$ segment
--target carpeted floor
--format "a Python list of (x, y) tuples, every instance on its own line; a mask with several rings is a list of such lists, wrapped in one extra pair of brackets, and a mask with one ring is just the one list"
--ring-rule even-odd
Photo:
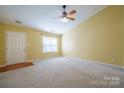
[(50, 60), (45, 60), (40, 62), (36, 62), (35, 65), (29, 67), (23, 68), (16, 70), (11, 71), (2, 73), (0, 75), (0, 87), (5, 88), (7, 87), (12, 88), (16, 87), (31, 88), (44, 88), (42, 87), (49, 88), (74, 88), (93, 87), (124, 87), (124, 69), (123, 69), (108, 65), (94, 63), (90, 61), (77, 59), (73, 58), (65, 57), (57, 57), (59, 58), (48, 59)]

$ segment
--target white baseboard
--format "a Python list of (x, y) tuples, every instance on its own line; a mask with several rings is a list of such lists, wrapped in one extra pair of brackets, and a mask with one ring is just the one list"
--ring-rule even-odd
[(93, 62), (98, 64), (102, 64), (115, 67), (122, 68), (124, 69), (124, 67), (122, 66), (115, 65), (107, 63), (104, 62), (91, 60), (79, 58), (77, 57), (65, 56), (65, 57), (77, 59), (83, 61)]
[[(66, 56), (61, 56), (64, 57), (71, 58), (81, 60), (79, 61), (84, 61), (93, 62), (98, 64), (102, 64), (115, 67), (122, 68), (124, 69), (124, 67), (122, 66), (115, 65), (107, 63), (104, 62), (91, 60), (79, 58), (78, 57)], [(49, 59), (52, 59), (50, 58), (44, 58), (40, 59), (36, 59), (28, 60), (25, 62), (37, 62)], [(7, 65), (7, 63), (4, 65), (0, 65), (0, 67), (3, 67)], [(52, 57), (55, 58), (57, 57)]]

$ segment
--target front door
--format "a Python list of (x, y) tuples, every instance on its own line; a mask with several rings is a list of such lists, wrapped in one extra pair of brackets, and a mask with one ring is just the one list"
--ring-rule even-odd
[(6, 58), (7, 64), (13, 64), (23, 62), (27, 61), (26, 60), (26, 34), (21, 32), (7, 32), (6, 35)]

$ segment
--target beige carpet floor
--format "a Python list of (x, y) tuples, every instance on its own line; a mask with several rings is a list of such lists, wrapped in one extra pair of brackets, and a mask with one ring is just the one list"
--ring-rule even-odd
[(95, 63), (92, 61), (76, 59), (77, 58), (63, 57), (57, 57), (59, 58), (55, 58), (38, 62), (35, 62), (35, 65), (29, 67), (23, 68), (16, 70), (11, 71), (2, 73), (0, 75), (0, 87), (3, 88), (72, 88), (95, 87), (124, 87), (124, 68), (120, 68), (108, 65), (101, 64)]

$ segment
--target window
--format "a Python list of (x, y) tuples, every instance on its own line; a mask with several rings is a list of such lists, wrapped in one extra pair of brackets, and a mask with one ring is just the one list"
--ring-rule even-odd
[(43, 50), (44, 54), (46, 52), (56, 52), (57, 50), (57, 38), (55, 38), (43, 36)]

